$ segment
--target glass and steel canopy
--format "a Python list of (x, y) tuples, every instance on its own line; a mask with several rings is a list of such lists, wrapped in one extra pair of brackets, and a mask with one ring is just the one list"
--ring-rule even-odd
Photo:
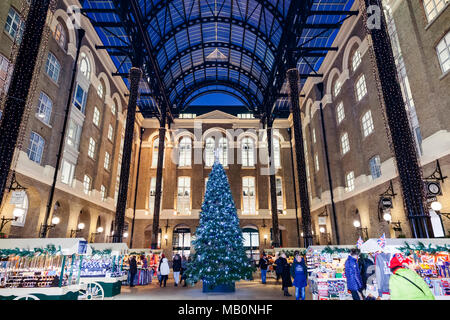
[(289, 59), (294, 60), (304, 81), (308, 75), (315, 75), (326, 53), (331, 50), (333, 41), (343, 20), (357, 13), (351, 10), (354, 0), (171, 0), (86, 0), (82, 2), (82, 11), (91, 21), (103, 43), (96, 47), (108, 51), (117, 69), (116, 76), (122, 76), (126, 84), (128, 72), (133, 65), (142, 68), (144, 73), (140, 89), (139, 108), (145, 117), (153, 117), (165, 111), (175, 116), (193, 99), (208, 90), (231, 93), (239, 99), (258, 117), (270, 112), (281, 116), (290, 110), (284, 81)]

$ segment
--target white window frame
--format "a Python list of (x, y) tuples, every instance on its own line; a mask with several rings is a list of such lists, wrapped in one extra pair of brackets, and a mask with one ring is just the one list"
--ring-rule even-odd
[(434, 20), (446, 7), (449, 1), (450, 0), (424, 0), (423, 2), (424, 10), (426, 14), (428, 22), (430, 22)]
[(241, 141), (241, 158), (242, 166), (245, 167), (254, 167), (255, 165), (255, 142), (253, 138), (249, 137), (243, 137)]
[(315, 128), (313, 128), (312, 131), (312, 138), (314, 145), (316, 142), (316, 135)]
[(90, 195), (91, 193), (91, 187), (92, 181), (91, 177), (85, 174), (84, 176), (83, 183), (83, 190), (86, 195)]
[(369, 110), (362, 116), (361, 120), (363, 135), (365, 137), (366, 137), (372, 133), (373, 133), (374, 129), (374, 125), (373, 120), (371, 113), (371, 110)]
[(58, 83), (61, 69), (61, 65), (59, 61), (53, 53), (49, 52), (47, 58), (45, 69), (46, 74), (56, 83)]
[(276, 192), (277, 206), (277, 210), (284, 210), (284, 202), (283, 191), (283, 187), (282, 178), (278, 176), (276, 178)]
[(6, 21), (4, 30), (5, 29), (6, 33), (19, 43), (21, 42), (23, 34), (25, 28), (25, 24), (22, 19), (19, 13), (12, 7), (10, 7)]
[(450, 71), (450, 31), (441, 39), (436, 47), (436, 50), (440, 66), (443, 73), (444, 74)]
[(255, 215), (256, 213), (256, 196), (255, 177), (243, 177), (242, 180), (242, 214), (247, 215)]
[(91, 137), (90, 137), (88, 149), (88, 156), (93, 159), (94, 159), (95, 155), (96, 141)]
[(79, 146), (82, 128), (82, 126), (77, 123), (74, 119), (70, 119), (69, 126), (67, 136), (67, 144), (72, 147), (76, 150), (78, 150)]
[[(40, 96), (39, 96), (37, 112), (39, 120), (48, 125), (50, 122), (52, 110), (52, 107), (53, 103), (49, 96), (43, 92), (40, 92)], [(43, 117), (40, 116), (42, 115)]]
[(337, 123), (340, 124), (345, 118), (345, 111), (344, 106), (342, 101), (337, 105), (336, 109), (337, 119)]
[(61, 182), (70, 186), (74, 185), (73, 184), (73, 180), (75, 169), (75, 165), (65, 159), (62, 160), (61, 169)]
[(179, 149), (179, 161), (178, 166), (181, 167), (189, 167), (191, 166), (192, 152), (192, 139), (189, 137), (185, 136), (180, 139), (178, 147)]
[(109, 170), (110, 168), (110, 154), (107, 152), (105, 152), (104, 167), (104, 169)]
[(100, 189), (101, 199), (102, 201), (106, 201), (106, 187), (103, 185), (101, 185)]
[(219, 140), (218, 149), (219, 147), (219, 161), (224, 167), (228, 166), (228, 139), (225, 137), (221, 137)]
[(212, 137), (208, 137), (205, 141), (205, 167), (212, 167), (213, 163), (214, 165), (215, 157), (214, 151), (215, 147), (215, 139)]
[(281, 142), (280, 138), (276, 137), (273, 137), (273, 156), (275, 167), (276, 169), (281, 168)]
[(83, 51), (80, 55), (81, 57), (79, 67), (79, 71), (84, 77), (89, 83), (90, 81), (91, 69), (91, 65), (89, 60), (87, 56)]
[[(152, 215), (154, 213), (154, 209), (156, 193), (156, 177), (151, 177), (150, 183), (149, 200), (149, 210)], [(163, 193), (161, 193), (160, 210), (161, 212), (162, 205)], [(161, 185), (161, 190), (163, 190), (163, 180), (162, 178)]]
[(367, 92), (367, 88), (364, 74), (362, 74), (357, 80), (355, 85), (355, 89), (357, 101), (360, 101), (366, 96)]
[(378, 155), (376, 155), (369, 159), (369, 165), (372, 178), (372, 180), (374, 180), (380, 177), (382, 173), (381, 170), (381, 165), (380, 156)]
[(347, 132), (344, 132), (341, 136), (340, 138), (341, 146), (342, 155), (345, 155), (350, 150), (350, 146), (348, 134)]
[(315, 170), (317, 173), (320, 169), (319, 161), (317, 152), (314, 157), (315, 166)]
[(100, 98), (103, 99), (104, 89), (104, 87), (102, 83), (100, 82), (97, 88), (97, 93)]
[(66, 42), (67, 36), (66, 38), (66, 33), (64, 27), (61, 22), (58, 22), (55, 28), (55, 30), (53, 34), (53, 36), (55, 40), (62, 49), (65, 50)]
[(3, 83), (0, 87), (0, 94), (3, 93), (7, 93), (10, 83), (12, 76), (13, 70), (14, 68), (12, 63), (6, 57), (1, 54), (0, 55), (0, 83)]
[(355, 182), (354, 171), (352, 171), (346, 174), (345, 189), (346, 192), (350, 192), (354, 190), (355, 188)]
[(159, 142), (159, 138), (157, 138), (153, 141), (152, 154), (152, 162), (151, 167), (153, 168), (157, 168), (158, 158)]
[(361, 58), (361, 54), (359, 50), (360, 49), (356, 49), (353, 54), (352, 57), (352, 71), (354, 72), (360, 64), (362, 60)]
[(183, 215), (190, 215), (191, 211), (190, 205), (191, 203), (191, 179), (192, 178), (183, 176), (184, 177), (178, 177), (177, 194), (177, 213)]
[(29, 159), (41, 165), (43, 153), (45, 146), (45, 141), (42, 136), (33, 131), (31, 131), (30, 136), (29, 147), (27, 151), (27, 152)]
[[(84, 115), (85, 111), (87, 96), (87, 91), (82, 87), (80, 83), (77, 83), (74, 96), (73, 97), (73, 105), (80, 111), (81, 111)], [(81, 97), (78, 94), (79, 91), (81, 91)]]
[(334, 82), (333, 91), (334, 97), (337, 97), (341, 91), (342, 85), (343, 85), (339, 79), (339, 78)]
[(110, 141), (113, 141), (113, 128), (111, 124), (109, 124), (108, 130), (108, 134), (107, 136)]
[(93, 119), (93, 123), (98, 127), (100, 123), (100, 112), (96, 105), (94, 108)]

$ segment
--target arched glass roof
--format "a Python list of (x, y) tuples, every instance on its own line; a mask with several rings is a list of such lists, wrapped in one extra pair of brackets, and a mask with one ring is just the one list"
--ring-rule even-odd
[(286, 70), (286, 56), (289, 48), (295, 48), (295, 60), (301, 74), (306, 76), (317, 71), (343, 20), (353, 14), (350, 10), (354, 0), (309, 0), (301, 1), (279, 0), (81, 0), (84, 14), (90, 19), (103, 43), (97, 49), (107, 49), (117, 68), (117, 75), (122, 76), (128, 85), (127, 74), (133, 64), (143, 68), (145, 73), (140, 90), (141, 94), (138, 104), (144, 116), (156, 116), (165, 111), (176, 115), (189, 101), (209, 90), (229, 92), (236, 96), (256, 115), (279, 110), (283, 112), (289, 108), (283, 87)]

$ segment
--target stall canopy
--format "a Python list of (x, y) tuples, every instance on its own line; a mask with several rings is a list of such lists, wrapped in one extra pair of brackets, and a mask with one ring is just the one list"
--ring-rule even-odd
[(124, 243), (92, 243), (88, 245), (94, 250), (101, 251), (107, 250), (111, 250), (111, 255), (115, 256), (127, 254), (129, 249), (127, 245)]
[(58, 252), (60, 250), (57, 254), (68, 255), (76, 254), (83, 255), (87, 255), (91, 254), (92, 250), (87, 243), (86, 239), (80, 238), (31, 238), (27, 239), (0, 239), (0, 249), (15, 249), (28, 250), (43, 249), (49, 246), (55, 246)]
[(422, 239), (407, 239), (403, 238), (387, 239), (385, 241), (386, 244), (384, 248), (380, 247), (377, 242), (378, 239), (372, 238), (366, 241), (361, 247), (361, 253), (367, 253), (380, 251), (388, 253), (402, 253), (398, 248), (403, 247), (407, 244), (417, 246), (420, 242), (427, 247), (431, 244), (432, 247), (450, 245), (450, 239), (446, 238)]

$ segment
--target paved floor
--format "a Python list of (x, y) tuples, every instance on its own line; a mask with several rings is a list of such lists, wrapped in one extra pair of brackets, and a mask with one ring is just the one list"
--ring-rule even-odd
[[(275, 279), (267, 279), (267, 282), (264, 286), (259, 279), (251, 281), (241, 281), (236, 284), (236, 291), (233, 293), (202, 293), (202, 288), (201, 283), (197, 283), (195, 287), (190, 287), (174, 286), (173, 278), (167, 282), (166, 288), (160, 288), (157, 279), (153, 279), (151, 284), (144, 286), (138, 286), (131, 288), (127, 286), (122, 286), (121, 294), (111, 299), (116, 300), (295, 300), (294, 293), (296, 292), (294, 287), (289, 288), (289, 292), (294, 296), (289, 297), (285, 297), (281, 288), (281, 283), (276, 283)], [(306, 287), (306, 299), (310, 301), (311, 297)]]

